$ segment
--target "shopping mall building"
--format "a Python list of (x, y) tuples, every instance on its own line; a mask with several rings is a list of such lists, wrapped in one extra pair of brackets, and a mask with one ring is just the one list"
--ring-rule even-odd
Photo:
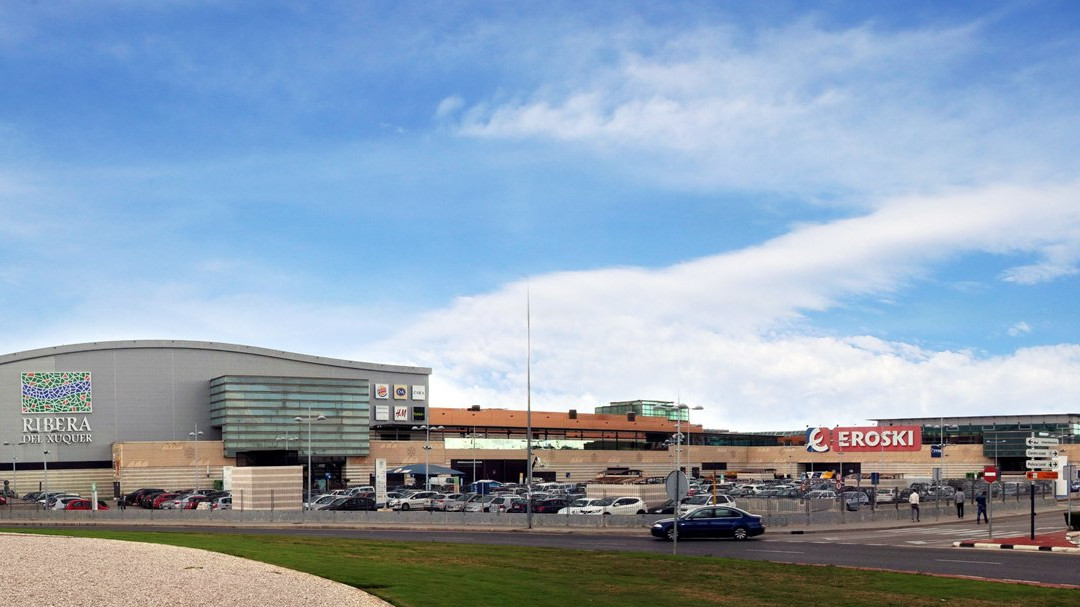
[(373, 484), (377, 462), (387, 465), (391, 483), (423, 481), (408, 473), (394, 476), (393, 469), (414, 464), (440, 465), (461, 472), (463, 481), (486, 478), (513, 482), (525, 476), (531, 451), (534, 478), (585, 483), (599, 476), (663, 476), (678, 464), (688, 473), (734, 477), (801, 477), (825, 474), (867, 477), (873, 472), (901, 481), (942, 475), (958, 479), (995, 464), (1008, 476), (1022, 477), (1028, 461), (1026, 439), (1034, 435), (1058, 438), (1057, 463), (1080, 460), (1080, 414), (884, 419), (860, 428), (825, 427), (760, 433), (707, 430), (689, 418), (693, 408), (657, 401), (628, 401), (596, 407), (595, 412), (531, 412), (474, 406), (468, 409), (430, 408), (429, 368), (358, 362), (220, 343), (140, 340), (60, 346), (0, 356), (0, 471), (10, 461), (10, 474), (0, 474), (20, 494), (46, 484), (53, 489), (110, 494), (152, 486), (167, 488), (206, 487), (228, 482), (233, 470), (298, 465), (321, 488)]

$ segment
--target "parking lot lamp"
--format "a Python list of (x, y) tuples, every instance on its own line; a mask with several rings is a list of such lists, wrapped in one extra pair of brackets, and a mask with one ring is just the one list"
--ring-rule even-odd
[(43, 482), (44, 490), (45, 501), (44, 505), (44, 509), (48, 509), (48, 481), (47, 460), (47, 456), (49, 453), (49, 451), (43, 447), (42, 451), (43, 457), (43, 466), (44, 478)]
[(2, 444), (6, 446), (10, 445), (12, 450), (12, 477), (13, 475), (11, 490), (18, 497), (17, 486), (17, 478), (16, 459), (15, 443), (6, 441)]
[(312, 463), (312, 437), (311, 430), (313, 421), (323, 421), (327, 419), (325, 415), (320, 414), (313, 417), (311, 410), (310, 403), (308, 409), (308, 415), (305, 417), (296, 416), (294, 421), (307, 423), (307, 432), (308, 436), (307, 445), (307, 491), (308, 495), (306, 503), (310, 504), (312, 500), (312, 478), (313, 474)]
[(193, 459), (194, 481), (193, 490), (197, 490), (199, 482), (198, 463), (198, 444), (199, 436), (203, 435), (203, 432), (198, 429), (197, 423), (195, 423), (193, 431), (188, 433), (190, 438), (194, 439), (194, 455)]
[(429, 427), (427, 424), (419, 426), (413, 426), (412, 430), (425, 430), (425, 443), (423, 447), (425, 456), (425, 466), (424, 470), (425, 482), (425, 489), (430, 491), (429, 458), (431, 448), (430, 439), (430, 434), (431, 430), (441, 431), (445, 429), (444, 426)]

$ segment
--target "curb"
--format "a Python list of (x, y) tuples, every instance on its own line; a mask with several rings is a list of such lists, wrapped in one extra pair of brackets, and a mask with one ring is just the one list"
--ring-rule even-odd
[(1055, 552), (1080, 554), (1080, 547), (1070, 547), (1044, 546), (1025, 544), (1003, 544), (984, 542), (962, 541), (953, 542), (954, 547), (964, 548), (987, 549), (998, 549), (1047, 552)]

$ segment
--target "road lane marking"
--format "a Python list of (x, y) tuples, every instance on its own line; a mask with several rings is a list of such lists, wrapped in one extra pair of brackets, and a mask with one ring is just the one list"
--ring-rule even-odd
[(934, 559), (935, 561), (942, 562), (964, 563), (973, 564), (1003, 565), (1003, 563), (997, 562), (982, 561), (964, 560), (938, 559)]
[(788, 554), (806, 554), (802, 551), (774, 550), (749, 549), (748, 548), (747, 552), (777, 553)]

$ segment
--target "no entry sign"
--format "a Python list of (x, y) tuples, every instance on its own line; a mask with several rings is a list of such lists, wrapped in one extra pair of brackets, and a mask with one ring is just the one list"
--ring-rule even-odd
[(991, 483), (997, 481), (999, 474), (997, 467), (993, 466), (985, 466), (983, 476), (984, 480)]

